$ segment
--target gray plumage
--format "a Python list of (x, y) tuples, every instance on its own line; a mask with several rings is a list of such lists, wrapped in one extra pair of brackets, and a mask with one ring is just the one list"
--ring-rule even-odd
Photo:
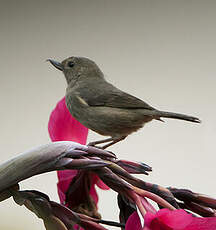
[(92, 60), (82, 57), (71, 57), (66, 59), (61, 63), (48, 59), (53, 65), (64, 73), (68, 86), (66, 90), (66, 103), (71, 115), (79, 121), (85, 126), (94, 131), (102, 135), (112, 137), (102, 141), (92, 143), (95, 144), (111, 141), (112, 142), (103, 147), (107, 147), (123, 139), (133, 132), (141, 128), (146, 123), (154, 119), (159, 120), (162, 118), (171, 118), (189, 121), (199, 123), (200, 121), (198, 118), (182, 114), (160, 111), (154, 108), (138, 98), (135, 97), (122, 91), (106, 81), (102, 72), (99, 68)]

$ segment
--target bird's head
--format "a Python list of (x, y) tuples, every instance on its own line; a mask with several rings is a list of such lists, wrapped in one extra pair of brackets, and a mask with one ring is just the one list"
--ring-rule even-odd
[(103, 75), (101, 71), (97, 65), (96, 64), (96, 63), (89, 59), (84, 57), (70, 57), (60, 62), (58, 62), (54, 60), (50, 59), (47, 60), (55, 67), (63, 72), (67, 81), (68, 85), (71, 81), (77, 80), (80, 76), (83, 76), (87, 78), (92, 78), (97, 76), (98, 77), (102, 77)]

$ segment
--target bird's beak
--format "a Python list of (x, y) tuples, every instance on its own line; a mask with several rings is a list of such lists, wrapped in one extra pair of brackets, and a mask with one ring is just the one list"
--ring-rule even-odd
[(47, 61), (49, 61), (53, 66), (61, 71), (63, 71), (63, 65), (59, 62), (55, 61), (51, 59), (47, 59)]

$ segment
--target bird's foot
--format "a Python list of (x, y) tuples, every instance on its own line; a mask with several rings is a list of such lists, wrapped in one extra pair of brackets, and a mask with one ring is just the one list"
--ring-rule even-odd
[[(117, 138), (115, 139), (111, 137), (112, 138), (108, 138), (103, 140), (92, 142), (91, 142), (87, 145), (90, 146), (96, 147), (101, 149), (105, 149), (119, 142), (120, 141), (125, 139), (126, 137), (127, 136), (123, 136), (119, 138)], [(98, 144), (103, 144), (101, 143), (106, 143), (108, 144), (106, 144), (102, 146), (98, 146)], [(108, 143), (106, 142), (110, 142)]]
[[(109, 138), (101, 140), (97, 141), (91, 142), (87, 145), (90, 146), (96, 147), (100, 149), (105, 149), (104, 146), (97, 146), (100, 144), (108, 142), (113, 141), (113, 138)], [(105, 146), (106, 148), (106, 145)]]

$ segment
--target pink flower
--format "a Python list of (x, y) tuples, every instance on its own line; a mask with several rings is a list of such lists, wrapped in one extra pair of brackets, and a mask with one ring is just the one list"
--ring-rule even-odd
[(136, 211), (132, 213), (128, 219), (126, 223), (125, 230), (142, 230), (142, 226), (140, 220), (140, 219)]
[(216, 218), (214, 217), (205, 217), (207, 218), (199, 217), (195, 217), (183, 210), (182, 209), (171, 211), (167, 209), (162, 209), (157, 212), (158, 213), (147, 212), (144, 219), (145, 226), (142, 228), (138, 214), (135, 212), (130, 216), (126, 224), (126, 226), (125, 230), (179, 230), (216, 230)]
[[(79, 122), (72, 117), (67, 108), (65, 102), (65, 98), (62, 98), (57, 104), (55, 108), (51, 113), (48, 125), (48, 129), (50, 137), (52, 141), (72, 141), (77, 142), (81, 144), (86, 144), (87, 137), (88, 133), (88, 129)], [(74, 197), (70, 200), (66, 199), (66, 194), (68, 194), (69, 184), (74, 183), (73, 179), (75, 176), (79, 176), (77, 170), (66, 170), (62, 171), (57, 171), (59, 181), (57, 186), (58, 188), (58, 192), (61, 204), (64, 204), (70, 208), (72, 208), (73, 200), (77, 203), (83, 199), (82, 195), (87, 191), (88, 193), (88, 189), (84, 186), (82, 191), (78, 192), (74, 191), (70, 192), (70, 196)], [(85, 194), (91, 196), (95, 203), (99, 202), (98, 201), (98, 197), (95, 188), (95, 184), (102, 189), (110, 189), (95, 175), (85, 171), (85, 175), (86, 176), (82, 175), (80, 183), (83, 184), (85, 183), (81, 180), (89, 177), (89, 181), (84, 182), (86, 183), (90, 183), (90, 187), (89, 194)]]

